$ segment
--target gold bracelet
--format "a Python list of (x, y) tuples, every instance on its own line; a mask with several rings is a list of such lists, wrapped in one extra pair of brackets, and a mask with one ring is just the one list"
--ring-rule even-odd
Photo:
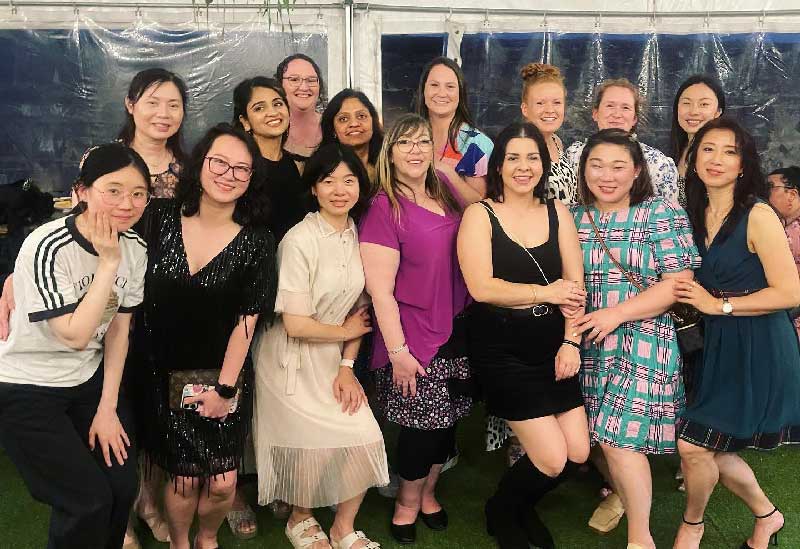
[(533, 299), (532, 304), (536, 304), (537, 302), (537, 290), (535, 286), (531, 284), (529, 284), (529, 288), (530, 288), (533, 294)]

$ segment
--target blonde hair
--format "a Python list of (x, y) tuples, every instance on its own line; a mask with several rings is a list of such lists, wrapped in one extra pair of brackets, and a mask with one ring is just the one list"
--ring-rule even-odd
[(634, 108), (637, 118), (641, 115), (643, 100), (640, 94), (638, 87), (636, 86), (626, 78), (618, 78), (605, 80), (596, 87), (594, 98), (593, 107), (596, 111), (601, 103), (603, 95), (609, 88), (618, 87), (630, 90), (632, 92), (634, 99)]
[[(373, 190), (373, 195), (383, 191), (387, 196), (396, 219), (399, 221), (400, 215), (400, 205), (398, 197), (402, 183), (398, 181), (392, 159), (392, 148), (398, 140), (421, 130), (426, 131), (432, 141), (433, 132), (429, 121), (417, 114), (406, 114), (399, 118), (386, 134), (376, 163), (376, 180)], [(445, 184), (438, 178), (433, 161), (433, 151), (431, 151), (431, 162), (427, 171), (425, 185), (427, 195), (434, 199), (446, 210), (454, 212), (461, 212), (461, 207)]]
[(558, 67), (549, 64), (539, 63), (529, 63), (520, 70), (520, 75), (523, 81), (522, 96), (522, 101), (525, 102), (528, 91), (531, 87), (537, 84), (551, 82), (560, 85), (564, 91), (566, 97), (566, 88), (564, 84), (564, 80)]

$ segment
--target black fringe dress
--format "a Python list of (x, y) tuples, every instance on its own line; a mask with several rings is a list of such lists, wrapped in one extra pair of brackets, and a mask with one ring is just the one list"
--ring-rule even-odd
[(152, 200), (139, 231), (148, 243), (148, 265), (145, 282), (145, 299), (136, 316), (131, 350), (126, 368), (127, 381), (135, 403), (138, 442), (151, 464), (157, 465), (174, 477), (181, 476), (206, 478), (240, 468), (244, 444), (252, 418), (252, 365), (248, 355), (243, 368), (243, 387), (238, 410), (223, 421), (201, 417), (195, 412), (169, 409), (169, 374), (175, 370), (221, 369), (231, 332), (243, 316), (263, 313), (269, 315), (273, 309), (276, 283), (274, 239), (267, 228), (246, 227), (216, 256), (196, 274), (190, 274), (183, 243), (179, 205), (174, 200)]

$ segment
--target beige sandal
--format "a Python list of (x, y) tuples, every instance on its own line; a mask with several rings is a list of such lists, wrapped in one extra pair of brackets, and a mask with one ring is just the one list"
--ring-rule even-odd
[(377, 542), (372, 541), (365, 535), (363, 531), (354, 531), (349, 534), (337, 542), (332, 540), (331, 541), (332, 549), (351, 549), (355, 543), (361, 540), (365, 540), (367, 544), (363, 546), (363, 549), (380, 549), (381, 545)]
[(603, 499), (595, 510), (588, 524), (591, 528), (600, 533), (604, 534), (612, 531), (617, 527), (625, 511), (624, 506), (618, 494), (613, 492)]
[[(317, 520), (312, 516), (296, 524), (290, 529), (288, 522), (285, 530), (285, 534), (295, 549), (305, 549), (320, 541), (327, 541), (330, 545), (330, 540), (321, 527)], [(315, 527), (319, 527), (320, 531), (309, 536), (303, 536), (306, 532)]]

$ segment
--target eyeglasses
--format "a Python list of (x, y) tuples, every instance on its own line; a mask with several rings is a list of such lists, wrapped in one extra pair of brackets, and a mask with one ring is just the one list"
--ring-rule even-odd
[(115, 207), (120, 205), (126, 197), (130, 197), (132, 205), (138, 208), (142, 208), (146, 207), (152, 197), (148, 191), (141, 190), (137, 190), (129, 193), (125, 192), (118, 188), (113, 188), (102, 190), (92, 187), (94, 189), (99, 193), (100, 193), (103, 201), (106, 205)]
[(290, 76), (286, 76), (282, 79), (288, 81), (291, 86), (295, 88), (300, 87), (304, 81), (309, 87), (317, 87), (319, 84), (319, 78), (315, 76), (309, 77)]
[(420, 152), (426, 153), (431, 151), (433, 146), (432, 140), (428, 138), (423, 138), (416, 141), (409, 139), (403, 138), (396, 141), (395, 144), (400, 152), (407, 153), (411, 152), (416, 145), (419, 148)]
[(248, 166), (242, 165), (233, 166), (221, 158), (209, 156), (205, 157), (208, 161), (210, 171), (216, 175), (224, 175), (230, 170), (232, 171), (234, 179), (241, 182), (248, 182), (252, 175), (252, 168)]
[(789, 190), (790, 189), (795, 188), (783, 185), (768, 185), (768, 189), (771, 191), (774, 189), (781, 188)]

